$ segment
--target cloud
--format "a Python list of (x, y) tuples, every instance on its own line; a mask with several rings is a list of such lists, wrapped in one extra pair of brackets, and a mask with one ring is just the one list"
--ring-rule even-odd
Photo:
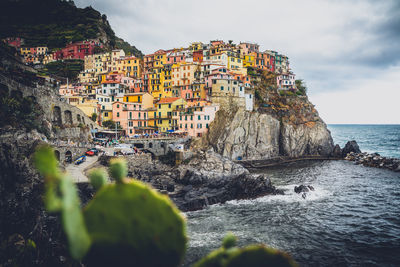
[[(145, 53), (151, 53), (161, 48), (165, 49), (188, 46), (192, 41), (208, 41), (214, 39), (232, 40), (237, 43), (241, 41), (251, 41), (259, 43), (262, 49), (273, 49), (289, 56), (293, 71), (308, 84), (310, 94), (315, 101), (322, 101), (321, 95), (328, 95), (333, 92), (340, 94), (344, 92), (359, 90), (361, 85), (366, 84), (372, 79), (376, 80), (385, 77), (385, 73), (400, 65), (400, 2), (396, 0), (379, 1), (349, 0), (310, 0), (306, 1), (288, 0), (275, 1), (239, 0), (205, 0), (201, 1), (179, 0), (158, 1), (154, 0), (75, 0), (76, 4), (81, 7), (89, 5), (106, 14), (116, 34), (134, 45)], [(399, 84), (392, 84), (394, 89)], [(386, 84), (391, 81), (381, 81)]]

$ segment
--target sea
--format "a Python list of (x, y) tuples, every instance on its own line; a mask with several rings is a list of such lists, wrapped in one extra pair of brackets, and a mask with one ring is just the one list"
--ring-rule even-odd
[[(290, 254), (300, 266), (400, 266), (400, 174), (388, 170), (361, 166), (347, 161), (306, 161), (265, 169), (260, 169), (255, 172), (267, 174), (275, 186), (284, 190), (285, 195), (263, 197), (252, 200), (236, 200), (210, 206), (204, 210), (186, 213), (188, 228), (189, 244), (184, 265), (189, 266), (221, 245), (221, 241), (226, 233), (231, 232), (238, 236), (238, 246), (262, 243)], [(335, 143), (343, 147), (348, 140), (356, 140), (362, 151), (377, 152), (383, 156), (400, 158), (400, 125), (328, 125)], [(293, 187), (301, 184), (312, 185), (315, 189), (304, 198), (294, 192)]]

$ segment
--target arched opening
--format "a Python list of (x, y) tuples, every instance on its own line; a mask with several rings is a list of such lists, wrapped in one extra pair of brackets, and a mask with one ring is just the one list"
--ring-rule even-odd
[(72, 152), (71, 151), (67, 151), (65, 154), (65, 162), (70, 163), (72, 162)]
[(152, 149), (153, 145), (150, 141), (149, 146), (150, 149), (151, 147)]
[(72, 125), (73, 123), (72, 115), (71, 111), (67, 110), (65, 110), (64, 113), (65, 120), (65, 124), (67, 124)]
[(165, 148), (165, 143), (163, 141), (160, 145), (161, 148)]
[(80, 114), (77, 114), (77, 121), (80, 122), (81, 122), (81, 118)]
[(60, 107), (56, 106), (53, 109), (53, 124), (55, 124), (57, 126), (61, 126), (62, 124), (61, 110)]
[(82, 117), (82, 123), (85, 124), (85, 120), (83, 116)]
[(56, 159), (59, 161), (60, 161), (60, 152), (57, 150), (54, 151)]

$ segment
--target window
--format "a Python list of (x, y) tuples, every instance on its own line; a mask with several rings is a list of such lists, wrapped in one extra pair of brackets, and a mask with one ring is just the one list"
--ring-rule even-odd
[(221, 91), (225, 90), (224, 89), (223, 85), (222, 87), (221, 85)]
[(191, 124), (191, 129), (193, 129), (193, 124)]
[(198, 116), (198, 120), (201, 120), (201, 116), (199, 114)]
[(119, 108), (119, 104), (117, 104), (117, 108)]
[(119, 117), (120, 116), (118, 111), (117, 113), (117, 117)]

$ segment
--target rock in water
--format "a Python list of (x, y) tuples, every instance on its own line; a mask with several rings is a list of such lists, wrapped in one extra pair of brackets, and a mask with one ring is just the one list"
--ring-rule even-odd
[(342, 150), (338, 144), (336, 144), (333, 150), (332, 155), (333, 157), (340, 158), (342, 157)]
[[(300, 193), (305, 193), (310, 191), (309, 187), (304, 185), (299, 185), (301, 186), (295, 186), (294, 191), (295, 192), (299, 194)], [(314, 190), (314, 188), (311, 189)]]
[(357, 153), (361, 153), (361, 151), (356, 141), (354, 140), (350, 141), (348, 141), (342, 151), (342, 157), (346, 157), (347, 154), (351, 152)]

